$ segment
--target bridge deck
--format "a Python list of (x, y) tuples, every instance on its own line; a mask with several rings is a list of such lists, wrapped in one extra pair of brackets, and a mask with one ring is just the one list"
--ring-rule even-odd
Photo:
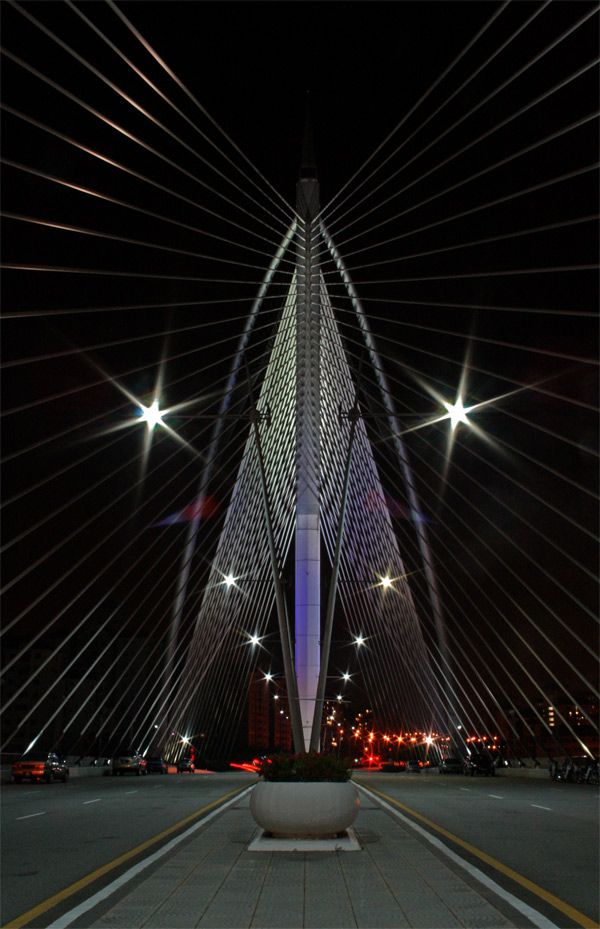
[(412, 828), (393, 817), (375, 801), (365, 795), (355, 829), (362, 848), (361, 852), (263, 853), (246, 851), (256, 831), (247, 795), (233, 805), (126, 890), (86, 916), (85, 925), (100, 929), (189, 929), (194, 926), (215, 929), (275, 929), (377, 927), (396, 929), (403, 927), (493, 927), (497, 929), (533, 925), (525, 917), (430, 846)]

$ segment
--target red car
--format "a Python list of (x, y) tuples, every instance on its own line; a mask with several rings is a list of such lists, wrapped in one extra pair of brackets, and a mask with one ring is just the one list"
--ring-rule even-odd
[(69, 776), (69, 770), (65, 763), (54, 753), (30, 753), (12, 764), (12, 779), (15, 783), (19, 783), (26, 779), (40, 782), (44, 781), (49, 783), (54, 780), (60, 780), (66, 783)]

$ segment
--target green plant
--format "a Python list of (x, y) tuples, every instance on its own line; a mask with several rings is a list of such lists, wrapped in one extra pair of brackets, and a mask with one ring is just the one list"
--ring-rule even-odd
[(268, 781), (287, 782), (344, 782), (351, 778), (351, 763), (349, 759), (339, 758), (334, 755), (310, 752), (292, 755), (278, 754), (264, 760), (261, 765), (259, 773)]

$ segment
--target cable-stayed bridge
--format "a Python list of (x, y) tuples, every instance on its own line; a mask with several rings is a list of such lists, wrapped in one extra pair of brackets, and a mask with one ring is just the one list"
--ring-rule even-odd
[[(478, 9), (476, 21), (450, 26), (447, 54), (405, 104), (365, 148), (323, 196), (307, 135), (294, 199), (295, 164), (284, 196), (263, 160), (258, 168), (203, 102), (201, 88), (181, 79), (173, 48), (120, 6), (65, 5), (64, 17), (18, 3), (7, 8), (5, 63), (5, 463), (3, 752), (20, 753), (35, 745), (74, 755), (109, 755), (125, 744), (175, 757), (192, 744), (207, 758), (224, 760), (248, 748), (248, 707), (257, 692), (279, 702), (296, 748), (330, 741), (333, 705), (348, 731), (334, 740), (339, 752), (367, 748), (370, 739), (468, 749), (467, 738), (501, 742), (517, 757), (597, 753), (597, 552), (596, 207), (597, 44), (595, 6)], [(315, 159), (331, 178), (334, 158)], [(316, 145), (331, 145), (321, 124)]]

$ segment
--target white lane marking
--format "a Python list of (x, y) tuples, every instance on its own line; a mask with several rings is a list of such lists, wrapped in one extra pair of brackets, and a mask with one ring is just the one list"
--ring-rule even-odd
[(533, 807), (549, 811), (552, 811), (552, 808), (532, 803), (530, 805)]
[(487, 795), (492, 798), (499, 799), (503, 799), (503, 796), (495, 795), (491, 794)]
[[(439, 839), (379, 797), (373, 794), (361, 785), (357, 784), (360, 790), (364, 791), (370, 797), (420, 834), (431, 844), (487, 887), (524, 915), (539, 929), (559, 929), (559, 927), (542, 914), (512, 894), (494, 881), (478, 868), (463, 859), (449, 848)], [(63, 929), (53, 923), (48, 929)]]
[(39, 816), (44, 815), (46, 815), (46, 811), (42, 811), (44, 812), (41, 812), (30, 814), (23, 816), (17, 817), (16, 820), (22, 820)]
[[(212, 811), (151, 855), (139, 862), (119, 877), (92, 896), (48, 925), (47, 929), (65, 929), (83, 914), (110, 896), (117, 890), (136, 876), (147, 867), (162, 857), (205, 824), (233, 804), (239, 802), (254, 786), (254, 784), (242, 792), (237, 794), (224, 804)], [(543, 929), (558, 929), (554, 926), (549, 924)]]
[(101, 798), (96, 798), (98, 799), (94, 799), (86, 801), (83, 802), (83, 805), (85, 805), (93, 803), (100, 802)]
[(128, 791), (127, 790), (126, 795), (134, 794), (137, 793), (137, 790), (133, 790), (132, 791)]
[(460, 790), (469, 792), (470, 790), (470, 788), (462, 787), (460, 787)]

